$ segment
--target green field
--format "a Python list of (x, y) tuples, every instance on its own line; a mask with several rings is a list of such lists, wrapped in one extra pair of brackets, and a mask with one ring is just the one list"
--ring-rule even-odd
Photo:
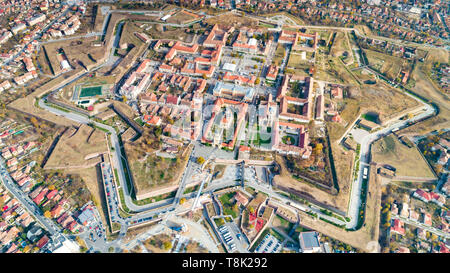
[(81, 89), (79, 98), (89, 97), (92, 97), (97, 95), (101, 95), (102, 93), (102, 86), (93, 86), (91, 87), (86, 87)]

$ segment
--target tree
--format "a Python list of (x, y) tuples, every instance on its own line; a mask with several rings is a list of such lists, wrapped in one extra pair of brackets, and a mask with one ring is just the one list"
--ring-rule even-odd
[(317, 155), (318, 155), (322, 152), (323, 146), (321, 143), (317, 143), (313, 150), (314, 154)]
[(187, 198), (182, 197), (184, 198), (181, 198), (179, 202), (180, 204), (181, 205), (185, 203), (186, 199)]
[(168, 250), (172, 248), (172, 243), (169, 241), (167, 241), (163, 243), (163, 246), (165, 250)]
[(432, 241), (436, 241), (438, 237), (437, 236), (437, 235), (433, 233), (431, 236), (431, 239)]
[(159, 126), (157, 126), (154, 131), (156, 137), (160, 137), (160, 136), (162, 133), (162, 128)]
[(198, 164), (202, 164), (206, 161), (205, 160), (204, 158), (200, 156), (200, 157), (197, 158), (197, 162)]
[(50, 211), (46, 211), (45, 210), (44, 215), (46, 218), (51, 218), (51, 214)]
[(260, 78), (258, 78), (255, 80), (255, 84), (258, 84), (256, 85), (260, 84)]
[(39, 128), (39, 124), (36, 118), (35, 117), (31, 117), (30, 120), (30, 121), (33, 125), (35, 128)]

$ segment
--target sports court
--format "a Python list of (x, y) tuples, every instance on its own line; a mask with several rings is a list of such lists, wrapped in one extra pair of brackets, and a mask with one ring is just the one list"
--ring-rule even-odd
[(99, 95), (102, 95), (102, 86), (93, 86), (89, 87), (85, 87), (81, 88), (80, 94), (79, 96), (80, 98), (91, 97)]

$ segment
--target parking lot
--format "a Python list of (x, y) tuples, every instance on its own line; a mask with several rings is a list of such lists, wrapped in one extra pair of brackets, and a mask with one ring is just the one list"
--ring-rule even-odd
[(82, 218), (87, 220), (81, 220), (81, 214), (79, 220), (84, 222), (87, 224), (86, 225), (83, 232), (86, 237), (87, 234), (87, 239), (88, 239), (95, 245), (104, 245), (106, 241), (106, 235), (105, 228), (102, 223), (100, 219), (101, 219), (98, 211), (96, 207), (92, 206), (89, 208), (84, 212), (86, 216)]
[(255, 253), (278, 253), (282, 248), (282, 244), (280, 241), (270, 234), (267, 234), (263, 239), (256, 249), (255, 248)]
[(106, 197), (108, 200), (109, 210), (111, 217), (112, 222), (119, 221), (118, 202), (118, 198), (115, 187), (115, 183), (113, 181), (113, 175), (111, 167), (111, 165), (107, 163), (101, 163), (102, 178), (103, 180), (105, 189)]
[(237, 248), (236, 246), (236, 242), (239, 241), (240, 237), (241, 237), (240, 233), (236, 234), (235, 233), (233, 229), (226, 225), (223, 225), (218, 228), (219, 234), (220, 232), (221, 239), (228, 251), (228, 252), (233, 253), (231, 252), (236, 252)]

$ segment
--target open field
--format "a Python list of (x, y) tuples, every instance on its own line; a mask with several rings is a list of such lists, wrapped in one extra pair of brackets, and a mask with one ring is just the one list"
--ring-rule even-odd
[(343, 84), (359, 85), (361, 84), (358, 79), (354, 74), (346, 65), (340, 56), (339, 58), (333, 58), (329, 60), (330, 64), (330, 65), (334, 71), (336, 71), (335, 75), (339, 81), (340, 80)]
[(289, 233), (290, 231), (294, 225), (294, 224), (277, 215), (273, 218), (272, 225), (272, 226), (277, 228), (285, 232), (285, 233)]
[(120, 38), (119, 44), (120, 46), (124, 44), (136, 46), (143, 44), (143, 42), (133, 33), (138, 32), (142, 32), (142, 29), (138, 27), (138, 24), (134, 22), (130, 21), (126, 21), (123, 26), (122, 28), (122, 32)]
[(350, 124), (356, 119), (361, 111), (360, 105), (358, 101), (354, 99), (345, 98), (343, 101), (344, 105), (342, 110), (340, 113), (341, 118), (344, 119), (342, 123), (329, 122), (327, 125), (330, 139), (331, 142), (338, 140), (342, 135)]
[(185, 24), (195, 20), (200, 19), (200, 16), (196, 15), (198, 14), (191, 13), (187, 11), (183, 10), (181, 10), (166, 20), (166, 22), (170, 23), (179, 24)]
[(52, 153), (49, 157), (43, 169), (60, 168), (82, 168), (94, 165), (99, 161), (98, 155), (109, 151), (108, 150), (106, 144), (105, 133), (86, 125), (82, 125), (78, 128), (71, 127), (67, 129), (56, 145)]
[[(275, 176), (273, 182), (274, 186), (284, 191), (287, 191), (303, 199), (307, 200), (311, 202), (320, 203), (326, 207), (334, 208), (343, 211), (347, 210), (348, 197), (348, 192), (346, 193), (342, 190), (336, 195), (331, 194), (308, 183), (304, 182), (294, 179), (287, 169), (284, 161), (285, 159), (277, 155), (277, 162), (281, 165), (280, 174)], [(344, 187), (340, 185), (340, 187)]]
[(274, 53), (273, 63), (278, 66), (281, 65), (283, 59), (285, 55), (286, 51), (283, 45), (282, 44), (278, 44), (276, 48), (275, 55)]
[(105, 20), (105, 16), (103, 16), (99, 5), (94, 5), (92, 9), (92, 15), (94, 18), (94, 24), (93, 28), (94, 32), (98, 32), (102, 31), (103, 21)]
[(217, 24), (222, 25), (233, 26), (238, 29), (244, 26), (252, 28), (256, 28), (260, 22), (257, 20), (246, 17), (241, 16), (230, 13), (225, 13), (218, 16), (206, 19), (204, 22), (211, 25)]
[(353, 74), (359, 79), (359, 81), (363, 83), (368, 82), (372, 82), (376, 81), (376, 75), (372, 73), (366, 69), (362, 68), (363, 69), (352, 70)]
[(301, 25), (305, 25), (305, 22), (300, 18), (296, 16), (294, 16), (286, 12), (275, 12), (277, 13), (272, 13), (264, 14), (264, 16), (270, 18), (276, 16), (283, 15), (289, 18), (295, 22), (296, 24)]
[(331, 142), (338, 140), (342, 135), (350, 124), (357, 118), (360, 113), (365, 113), (369, 112), (378, 113), (380, 118), (381, 122), (388, 120), (393, 117), (419, 106), (419, 103), (414, 99), (406, 95), (402, 92), (394, 89), (381, 82), (374, 85), (363, 85), (360, 89), (360, 96), (356, 96), (355, 98), (345, 98), (342, 103), (338, 104), (338, 109), (343, 120), (343, 123), (328, 123), (329, 133)]
[(312, 57), (312, 54), (308, 52), (304, 60), (301, 55), (299, 53), (291, 52), (289, 58), (287, 65), (288, 70), (293, 70), (293, 74), (300, 75), (308, 74), (307, 73), (311, 64), (309, 61)]
[(424, 159), (421, 155), (419, 150), (415, 147), (410, 148), (403, 144), (394, 135), (390, 135), (375, 142), (372, 147), (372, 160), (379, 164), (387, 164), (396, 168), (396, 176), (405, 176), (423, 178), (433, 178), (434, 174)]
[(332, 31), (323, 30), (313, 29), (307, 29), (306, 33), (313, 34), (316, 32), (319, 34), (319, 39), (320, 39), (324, 40), (327, 45), (328, 43), (328, 42), (331, 37)]
[(333, 58), (329, 57), (323, 53), (321, 55), (320, 53), (316, 55), (317, 70), (314, 76), (315, 79), (340, 84), (344, 84), (359, 85), (358, 79), (356, 77), (345, 65), (340, 58), (337, 57)]
[(360, 103), (363, 112), (373, 112), (380, 113), (380, 119), (382, 122), (412, 108), (419, 106), (419, 102), (409, 96), (406, 95), (401, 91), (394, 89), (383, 82), (381, 82), (374, 85), (361, 86), (362, 95)]
[(428, 55), (424, 63), (417, 63), (411, 75), (415, 82), (415, 86), (411, 88), (411, 90), (421, 96), (427, 98), (429, 102), (435, 103), (439, 108), (439, 114), (436, 116), (402, 130), (398, 133), (405, 134), (425, 134), (432, 131), (450, 127), (450, 101), (449, 97), (438, 90), (433, 84), (426, 73), (431, 67), (432, 63), (439, 61), (442, 63), (448, 62), (449, 54), (446, 50), (431, 50)]
[(327, 60), (322, 59), (319, 63), (320, 64), (314, 76), (314, 79), (320, 80), (333, 83), (343, 84), (344, 82), (337, 76), (337, 72), (330, 66)]
[(159, 140), (150, 134), (150, 138), (143, 136), (133, 142), (125, 142), (124, 146), (127, 157), (134, 186), (136, 190), (136, 196), (142, 196), (148, 193), (166, 189), (166, 188), (174, 190), (178, 183), (181, 175), (183, 173), (186, 166), (189, 155), (189, 150), (192, 147), (185, 147), (181, 149), (175, 158), (163, 158), (156, 155), (155, 153), (159, 147)]
[(333, 44), (332, 43), (330, 53), (332, 57), (339, 57), (343, 55), (345, 51), (347, 54), (351, 54), (350, 49), (348, 45), (346, 34), (345, 32), (338, 31), (335, 36)]
[(407, 61), (401, 58), (387, 55), (375, 51), (369, 50), (364, 50), (368, 60), (371, 67), (387, 77), (392, 80), (396, 79), (399, 75), (402, 69), (409, 70), (409, 65)]
[(63, 50), (70, 65), (74, 67), (90, 68), (97, 64), (106, 56), (108, 52), (105, 48), (105, 46), (94, 46), (93, 44), (97, 42), (97, 37), (90, 37), (86, 38), (81, 38), (55, 42), (50, 43), (43, 45), (42, 49), (38, 55), (44, 54), (47, 60), (47, 63), (41, 63), (45, 68), (45, 65), (49, 65), (54, 75), (57, 75), (61, 73), (61, 66), (57, 58), (57, 54), (59, 50)]
[(176, 179), (181, 172), (180, 166), (176, 164), (176, 160), (166, 158), (162, 158), (155, 156), (148, 156), (144, 162), (134, 161), (129, 161), (130, 170), (133, 175), (133, 179), (136, 189), (139, 195), (143, 191), (145, 192), (158, 189), (165, 187), (176, 185), (177, 180)]
[(151, 27), (143, 31), (153, 39), (161, 39), (178, 40), (186, 42), (190, 41), (193, 35), (185, 32), (186, 28), (174, 27), (168, 27), (164, 26), (161, 24), (153, 24), (149, 26)]
[(363, 34), (367, 36), (371, 36), (372, 34), (371, 30), (365, 25), (356, 25), (355, 28)]

